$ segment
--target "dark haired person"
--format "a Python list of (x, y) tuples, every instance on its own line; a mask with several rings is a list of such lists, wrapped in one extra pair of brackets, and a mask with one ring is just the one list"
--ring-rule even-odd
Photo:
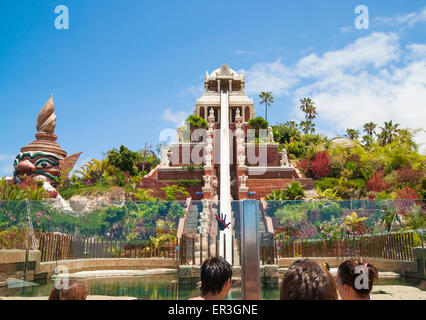
[(372, 290), (374, 279), (378, 278), (378, 271), (372, 264), (363, 262), (362, 259), (352, 259), (344, 262), (339, 266), (337, 274), (337, 289), (342, 300), (370, 300), (370, 294)]
[[(67, 286), (63, 288), (57, 289), (55, 286), (51, 291), (49, 296), (49, 300), (86, 300), (88, 294), (88, 290), (85, 282), (78, 280), (69, 280)], [(65, 285), (62, 282), (61, 285)]]
[(317, 263), (308, 259), (296, 260), (289, 268), (285, 274), (282, 283), (280, 293), (280, 300), (333, 300), (337, 298), (337, 294), (333, 292), (332, 286), (325, 270)]
[(328, 264), (326, 266), (324, 263), (323, 267), (323, 271), (324, 270), (327, 276), (329, 282), (330, 288), (330, 300), (338, 300), (338, 293), (335, 279), (334, 278), (330, 272), (330, 268)]
[(223, 258), (219, 257), (215, 257), (205, 261), (202, 265), (200, 270), (201, 278), (201, 294), (199, 297), (188, 299), (191, 300), (222, 300), (227, 296), (229, 291), (231, 287), (232, 277), (232, 266)]

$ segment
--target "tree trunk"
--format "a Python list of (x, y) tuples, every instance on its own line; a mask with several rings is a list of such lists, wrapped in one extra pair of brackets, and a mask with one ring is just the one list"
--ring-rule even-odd
[(267, 102), (265, 102), (265, 119), (267, 122)]

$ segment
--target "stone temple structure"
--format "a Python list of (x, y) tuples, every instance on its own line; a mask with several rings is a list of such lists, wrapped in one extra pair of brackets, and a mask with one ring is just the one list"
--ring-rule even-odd
[[(154, 191), (157, 196), (162, 196), (160, 191), (164, 186), (176, 184), (178, 180), (189, 180), (201, 182), (188, 189), (192, 202), (188, 204), (188, 214), (179, 222), (178, 239), (182, 235), (194, 237), (196, 253), (202, 246), (204, 257), (207, 253), (206, 248), (217, 252), (229, 262), (238, 261), (239, 250), (232, 250), (239, 245), (235, 241), (239, 228), (239, 203), (231, 200), (255, 199), (259, 200), (265, 197), (274, 189), (279, 189), (294, 181), (298, 181), (307, 189), (313, 189), (312, 179), (303, 179), (298, 170), (291, 165), (285, 150), (278, 152), (279, 144), (275, 143), (272, 128), (255, 133), (248, 123), (255, 116), (254, 101), (245, 94), (245, 77), (243, 72), (239, 73), (231, 69), (227, 65), (223, 65), (211, 73), (206, 72), (204, 80), (204, 94), (196, 101), (194, 114), (204, 118), (208, 124), (206, 128), (194, 128), (188, 123), (177, 128), (178, 141), (162, 152), (161, 164), (153, 169), (143, 180), (143, 187)], [(260, 209), (261, 215), (259, 222), (260, 230), (273, 234), (272, 222)], [(217, 240), (220, 246), (216, 247), (214, 243), (207, 242), (207, 238)], [(231, 255), (236, 251), (236, 256)]]
[(58, 177), (62, 176), (66, 176), (72, 169), (82, 153), (77, 153), (67, 157), (67, 153), (56, 143), (57, 137), (55, 133), (56, 121), (56, 116), (54, 110), (54, 104), (52, 95), (40, 112), (37, 119), (37, 126), (36, 140), (21, 148), (21, 152), (16, 157), (14, 161), (14, 168), (15, 170), (13, 175), (16, 180), (25, 175), (35, 178), (45, 177), (42, 179), (48, 181), (51, 185), (56, 185)]
[(248, 122), (255, 116), (254, 101), (244, 93), (245, 83), (245, 77), (243, 72), (239, 73), (233, 70), (226, 65), (222, 66), (211, 73), (206, 72), (204, 80), (204, 94), (196, 101), (194, 114), (204, 118), (208, 123), (208, 127), (204, 129), (191, 128), (188, 124), (178, 128), (178, 141), (172, 145), (170, 151), (163, 154), (162, 163), (151, 171), (144, 179), (144, 186), (157, 191), (165, 185), (181, 179), (198, 179), (204, 182), (196, 188), (190, 188), (192, 200), (213, 199), (216, 195), (220, 200), (221, 142), (221, 122), (223, 118), (223, 99), (227, 99), (228, 114), (226, 115), (230, 134), (229, 146), (230, 162), (229, 171), (232, 200), (253, 199), (259, 200), (267, 195), (274, 189), (279, 189), (294, 181), (298, 181), (307, 189), (313, 189), (312, 179), (303, 179), (298, 170), (290, 165), (286, 151), (278, 152), (278, 144), (274, 142), (271, 127), (264, 131), (264, 139), (260, 138), (260, 142), (251, 137)]

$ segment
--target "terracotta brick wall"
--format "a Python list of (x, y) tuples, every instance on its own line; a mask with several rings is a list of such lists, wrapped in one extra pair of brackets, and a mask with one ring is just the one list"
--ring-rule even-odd
[(192, 170), (192, 171), (185, 169), (177, 171), (162, 171), (160, 170), (162, 169), (158, 170), (158, 179), (161, 180), (169, 180), (190, 179), (198, 179), (203, 180), (204, 170)]
[(288, 184), (296, 181), (300, 182), (305, 189), (308, 190), (313, 188), (313, 183), (312, 179), (248, 179), (247, 184), (249, 188), (249, 193), (254, 191), (257, 193), (254, 195), (249, 195), (248, 198), (251, 199), (255, 199), (259, 200), (259, 199), (267, 196), (271, 191), (275, 189), (279, 189), (284, 187)]
[(271, 172), (265, 172), (264, 174), (260, 175), (249, 175), (249, 178), (258, 179), (290, 179), (297, 178), (297, 176), (296, 171), (273, 171)]

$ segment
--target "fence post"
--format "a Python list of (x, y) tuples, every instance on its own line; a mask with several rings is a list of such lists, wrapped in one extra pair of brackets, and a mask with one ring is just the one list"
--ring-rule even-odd
[(207, 238), (208, 250), (208, 259), (212, 258), (211, 257), (211, 247), (210, 249), (211, 244), (210, 240), (211, 240), (210, 234), (207, 234)]
[(223, 249), (224, 255), (224, 259), (226, 256), (226, 238), (224, 235), (223, 239), (224, 245)]
[(232, 252), (231, 254), (232, 260), (231, 258), (232, 262), (232, 265), (234, 265), (234, 238), (231, 234), (231, 248)]
[(202, 248), (203, 250), (202, 245), (203, 238), (201, 233), (200, 235), (200, 265), (202, 265), (202, 260), (203, 262), (202, 257)]
[(195, 265), (195, 236), (194, 236), (191, 238), (192, 242), (192, 264)]

